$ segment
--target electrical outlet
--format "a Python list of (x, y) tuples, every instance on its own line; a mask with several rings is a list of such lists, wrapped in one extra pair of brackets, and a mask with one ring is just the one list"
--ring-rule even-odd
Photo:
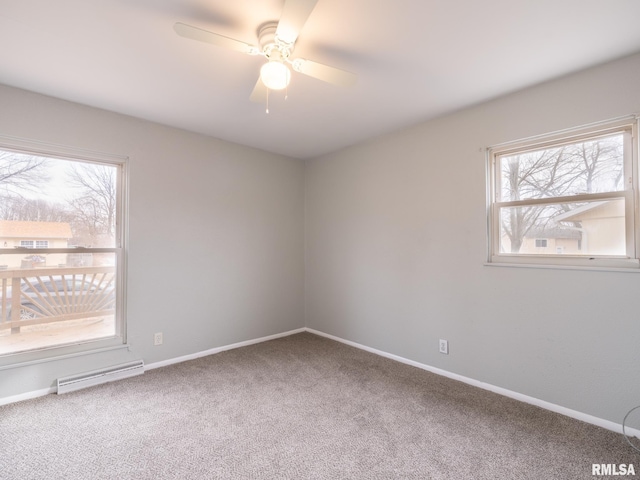
[(443, 339), (440, 339), (439, 342), (439, 352), (443, 354), (448, 354), (449, 352), (448, 345), (448, 341)]
[(161, 332), (159, 332), (154, 334), (154, 344), (155, 346), (162, 345), (163, 343), (163, 333)]

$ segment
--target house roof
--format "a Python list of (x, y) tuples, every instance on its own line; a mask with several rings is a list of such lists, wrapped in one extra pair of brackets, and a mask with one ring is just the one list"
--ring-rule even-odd
[(532, 228), (526, 233), (525, 238), (555, 238), (576, 239), (580, 239), (582, 236), (581, 232), (577, 230), (561, 226), (555, 226), (557, 227), (541, 228)]
[(14, 221), (0, 220), (0, 238), (20, 238), (24, 239), (47, 238), (52, 238), (67, 239), (72, 238), (72, 234), (70, 224), (65, 222), (47, 222), (25, 221)]
[(591, 214), (592, 216), (600, 210), (610, 207), (618, 208), (615, 210), (616, 216), (623, 217), (624, 215), (624, 203), (622, 199), (616, 199), (592, 202), (557, 216), (554, 219), (559, 222), (581, 221), (585, 219), (586, 214)]

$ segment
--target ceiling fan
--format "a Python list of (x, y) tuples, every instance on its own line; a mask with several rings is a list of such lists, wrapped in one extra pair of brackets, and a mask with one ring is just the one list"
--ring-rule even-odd
[(336, 68), (301, 58), (291, 58), (300, 31), (303, 27), (315, 6), (318, 0), (286, 0), (280, 20), (263, 24), (258, 30), (259, 46), (253, 45), (199, 28), (179, 22), (174, 25), (175, 32), (180, 36), (235, 50), (250, 55), (260, 55), (266, 58), (267, 62), (260, 68), (260, 76), (250, 97), (251, 101), (262, 102), (267, 98), (268, 90), (282, 90), (288, 86), (291, 78), (291, 73), (288, 64), (295, 71), (314, 78), (339, 86), (349, 86), (354, 84), (357, 78), (355, 74)]

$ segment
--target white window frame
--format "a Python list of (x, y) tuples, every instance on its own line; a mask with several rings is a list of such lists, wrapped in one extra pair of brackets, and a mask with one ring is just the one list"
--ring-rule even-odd
[[(0, 356), (0, 370), (81, 355), (128, 348), (127, 342), (126, 313), (126, 280), (127, 274), (126, 245), (128, 237), (127, 227), (128, 223), (128, 179), (129, 157), (99, 152), (0, 135), (0, 150), (11, 151), (19, 153), (64, 160), (113, 165), (117, 167), (117, 201), (115, 246), (111, 248), (97, 248), (83, 247), (81, 251), (74, 247), (56, 249), (44, 248), (30, 248), (28, 253), (75, 253), (114, 253), (116, 257), (116, 330), (113, 336), (67, 344), (53, 346), (40, 349), (8, 354)], [(15, 248), (0, 248), (1, 253), (16, 254)]]
[[(542, 266), (578, 268), (615, 269), (640, 269), (640, 245), (638, 193), (638, 129), (639, 117), (635, 115), (599, 123), (493, 146), (486, 149), (487, 167), (487, 265), (530, 266)], [(501, 229), (499, 212), (501, 207), (524, 206), (537, 204), (604, 200), (613, 198), (625, 198), (625, 206), (626, 256), (586, 255), (555, 255), (508, 253), (500, 252), (500, 239)], [(561, 197), (512, 201), (502, 201), (498, 198), (499, 192), (499, 157), (559, 146), (565, 144), (576, 143), (598, 137), (625, 131), (624, 156), (625, 189), (619, 192), (593, 193)]]

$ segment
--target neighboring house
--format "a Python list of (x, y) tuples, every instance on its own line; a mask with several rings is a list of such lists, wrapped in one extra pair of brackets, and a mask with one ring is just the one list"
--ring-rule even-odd
[(582, 247), (582, 234), (580, 230), (569, 227), (561, 227), (542, 229), (532, 229), (526, 234), (521, 246), (519, 253), (547, 255), (554, 254), (583, 254)]
[[(603, 201), (593, 202), (554, 217), (554, 226), (546, 229), (531, 229), (526, 234), (519, 251), (520, 254), (541, 255), (618, 255), (622, 256), (626, 255), (625, 244), (625, 215), (623, 198)], [(509, 251), (510, 245), (509, 238), (505, 235), (500, 242), (504, 251)]]
[(605, 201), (593, 202), (556, 217), (556, 221), (560, 223), (569, 222), (580, 222), (582, 228), (576, 229), (582, 233), (582, 253), (586, 255), (626, 255), (626, 249), (624, 241), (625, 237), (624, 199), (614, 199)]
[[(57, 222), (15, 221), (0, 220), (0, 248), (16, 248), (20, 247), (27, 248), (66, 248), (72, 236), (71, 228), (69, 223)], [(29, 255), (20, 251), (20, 253), (0, 255), (0, 265), (5, 265), (9, 268), (30, 268), (44, 266), (56, 266), (60, 264), (66, 264), (66, 254), (43, 254)]]

